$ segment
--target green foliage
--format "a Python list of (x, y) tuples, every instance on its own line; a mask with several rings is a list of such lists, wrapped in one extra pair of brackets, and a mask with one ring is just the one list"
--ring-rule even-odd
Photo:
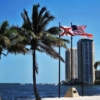
[(100, 61), (98, 61), (94, 63), (94, 67), (96, 70), (98, 65), (99, 66), (100, 65)]
[[(28, 49), (22, 44), (22, 42), (24, 39), (24, 37), (19, 36), (17, 31), (14, 27), (10, 27), (8, 23), (8, 21), (4, 21), (0, 26), (0, 59), (2, 54), (5, 56), (7, 56), (8, 52), (11, 53), (16, 53), (14, 54), (18, 53), (22, 53), (25, 54), (26, 53)], [(5, 49), (7, 52), (7, 54), (3, 53), (4, 51)]]
[(65, 39), (58, 38), (60, 31), (58, 26), (57, 28), (56, 26), (55, 26), (48, 29), (46, 29), (48, 24), (53, 20), (54, 20), (55, 17), (52, 15), (51, 15), (49, 11), (47, 11), (46, 7), (41, 7), (43, 8), (39, 9), (40, 5), (38, 3), (37, 5), (33, 5), (32, 13), (32, 17), (30, 18), (29, 19), (28, 12), (24, 9), (23, 13), (21, 13), (22, 19), (23, 17), (23, 22), (22, 27), (15, 27), (17, 26), (13, 27), (18, 31), (20, 37), (23, 37), (23, 42), (21, 42), (25, 45), (30, 45), (31, 49), (30, 47), (31, 50), (36, 50), (40, 52), (44, 52), (48, 55), (55, 59), (59, 59), (64, 62), (64, 60), (58, 53), (55, 49), (55, 47), (63, 47), (67, 49), (66, 43), (69, 43), (69, 41)]
[(24, 9), (23, 13), (21, 13), (21, 15), (23, 19), (23, 23), (22, 27), (16, 27), (16, 30), (17, 28), (19, 34), (21, 35), (19, 36), (25, 37), (26, 40), (23, 42), (27, 44), (25, 45), (30, 45), (32, 50), (37, 50), (41, 52), (45, 52), (46, 53), (52, 57), (57, 59), (57, 58), (62, 60), (64, 62), (63, 58), (59, 55), (58, 54), (55, 49), (55, 47), (63, 47), (67, 49), (66, 43), (69, 43), (69, 41), (65, 39), (63, 39), (56, 37), (58, 35), (59, 37), (59, 31), (60, 33), (59, 27), (56, 27), (56, 26), (49, 28), (51, 29), (46, 29), (48, 24), (53, 20), (54, 20), (55, 17), (52, 15), (51, 15), (49, 11), (47, 11), (46, 7), (41, 7), (43, 8), (39, 9), (40, 5), (38, 3), (37, 5), (33, 5), (32, 13), (32, 17), (30, 19), (28, 16), (28, 12)]

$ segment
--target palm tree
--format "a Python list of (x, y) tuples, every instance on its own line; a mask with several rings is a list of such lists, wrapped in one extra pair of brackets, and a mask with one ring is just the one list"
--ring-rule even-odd
[(97, 71), (97, 66), (99, 66), (100, 65), (100, 61), (98, 61), (94, 63), (94, 67)]
[[(10, 27), (8, 21), (4, 21), (0, 26), (0, 58), (1, 60), (1, 55), (7, 56), (8, 53), (21, 53), (25, 54), (28, 50), (24, 45), (20, 43), (22, 41), (22, 37), (21, 40), (19, 35), (18, 37), (17, 31), (13, 28)], [(5, 54), (4, 52), (6, 49), (7, 53)]]
[(7, 36), (9, 29), (9, 25), (7, 21), (4, 21), (0, 26), (0, 58), (1, 60), (1, 55), (7, 56), (5, 55), (8, 55), (3, 52), (5, 49), (7, 49), (8, 46), (10, 46), (10, 41), (8, 37)]
[(69, 43), (69, 41), (65, 39), (62, 39), (56, 36), (57, 35), (59, 35), (59, 27), (51, 27), (50, 29), (46, 29), (46, 28), (50, 21), (54, 20), (55, 17), (50, 14), (49, 11), (47, 11), (46, 7), (43, 7), (39, 10), (40, 5), (39, 4), (33, 5), (32, 13), (32, 17), (31, 18), (33, 19), (30, 19), (26, 10), (24, 8), (24, 11), (21, 15), (23, 19), (23, 23), (22, 27), (15, 26), (15, 28), (19, 31), (17, 32), (21, 35), (19, 36), (24, 36), (22, 37), (26, 39), (23, 42), (24, 45), (30, 45), (30, 50), (32, 51), (33, 61), (33, 81), (34, 85), (33, 86), (34, 92), (36, 99), (36, 100), (40, 100), (41, 99), (38, 93), (36, 85), (36, 73), (38, 73), (38, 68), (36, 60), (36, 51), (38, 51), (42, 53), (43, 52), (44, 52), (48, 55), (56, 59), (58, 58), (59, 59), (64, 62), (64, 60), (63, 59), (55, 49), (55, 47), (60, 47), (58, 46), (62, 47), (67, 48), (66, 43)]

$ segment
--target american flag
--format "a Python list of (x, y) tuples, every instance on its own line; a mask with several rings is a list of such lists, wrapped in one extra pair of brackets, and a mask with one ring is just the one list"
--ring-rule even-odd
[(78, 25), (73, 25), (71, 26), (72, 28), (73, 35), (80, 35), (84, 34), (84, 31), (86, 27), (86, 25), (76, 26)]

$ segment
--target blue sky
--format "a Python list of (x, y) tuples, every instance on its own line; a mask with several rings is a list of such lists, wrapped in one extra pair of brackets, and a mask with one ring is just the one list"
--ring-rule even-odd
[[(61, 25), (68, 26), (70, 26), (71, 22), (75, 25), (87, 25), (85, 32), (93, 34), (93, 38), (95, 46), (95, 54), (94, 56), (96, 61), (100, 60), (100, 47), (99, 45), (100, 41), (99, 37), (100, 37), (100, 0), (56, 0), (12, 0), (1, 0), (0, 3), (0, 22), (1, 24), (4, 20), (8, 20), (10, 25), (16, 25), (21, 26), (23, 22), (22, 18), (21, 17), (21, 11), (22, 13), (24, 8), (27, 10), (30, 17), (31, 18), (32, 7), (34, 3), (35, 4), (39, 3), (40, 5), (40, 7), (46, 6), (50, 13), (56, 17), (54, 21), (51, 22), (48, 26), (48, 28), (52, 26), (58, 26), (60, 21)], [(31, 54), (24, 55), (20, 54), (16, 55), (12, 54), (10, 54), (6, 57), (2, 56), (2, 58), (0, 61), (0, 82), (3, 83), (16, 83), (14, 82), (21, 83), (32, 83), (32, 58)], [(37, 60), (39, 68), (39, 73), (37, 76), (37, 83), (58, 83), (58, 60), (55, 60), (43, 53), (42, 54), (37, 52)], [(64, 80), (65, 78), (65, 64), (63, 63), (61, 63), (61, 80)], [(73, 47), (75, 47), (77, 46), (77, 42), (81, 37), (79, 36), (75, 36), (73, 39)], [(61, 51), (61, 55), (65, 60), (65, 49), (62, 48)], [(70, 44), (67, 44), (68, 48), (70, 48)], [(71, 39), (68, 37), (64, 36), (64, 38)]]

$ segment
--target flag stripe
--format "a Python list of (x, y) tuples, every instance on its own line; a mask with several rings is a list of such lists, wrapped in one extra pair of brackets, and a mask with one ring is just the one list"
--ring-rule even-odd
[(92, 39), (93, 37), (93, 35), (88, 33), (84, 33), (82, 36), (83, 38), (87, 38)]
[(80, 35), (84, 34), (84, 31), (86, 27), (86, 25), (76, 26), (78, 25), (72, 25), (71, 28), (72, 26), (73, 35), (75, 36), (76, 35)]
[(70, 35), (70, 36), (83, 35), (84, 33), (84, 31), (86, 27), (86, 25), (77, 26), (75, 25), (70, 26), (72, 27), (64, 26), (60, 26), (60, 28), (62, 31), (60, 35), (60, 36), (67, 35), (67, 36)]

